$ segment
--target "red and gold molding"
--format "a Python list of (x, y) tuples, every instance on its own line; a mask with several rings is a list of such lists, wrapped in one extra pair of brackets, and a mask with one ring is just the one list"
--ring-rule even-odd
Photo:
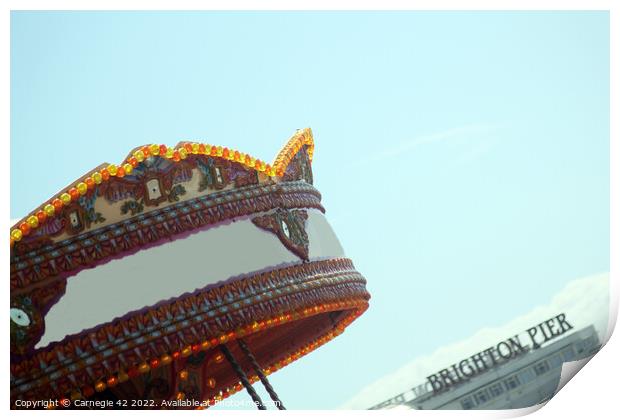
[[(49, 249), (40, 246), (18, 256), (14, 255), (11, 263), (10, 282), (12, 293), (43, 282), (51, 278), (65, 277), (72, 275), (85, 268), (90, 268), (107, 262), (112, 258), (118, 258), (165, 241), (178, 239), (189, 233), (224, 221), (278, 208), (313, 208), (324, 211), (320, 203), (320, 193), (309, 184), (298, 185), (287, 183), (282, 183), (277, 186), (250, 186), (246, 191), (251, 193), (251, 197), (236, 198), (234, 194), (213, 194), (178, 203), (169, 207), (176, 212), (151, 211), (143, 215), (142, 220), (133, 220), (109, 225), (94, 232), (90, 231), (76, 235), (60, 243), (52, 243)], [(222, 200), (218, 202), (212, 199), (215, 195)], [(185, 217), (176, 217), (177, 212)]]
[[(354, 268), (351, 260), (339, 258), (292, 265), (235, 279), (134, 312), (108, 323), (66, 338), (11, 363), (11, 401), (53, 398), (83, 399), (91, 397), (108, 389), (120, 398), (139, 395), (143, 398), (172, 399), (180, 392), (197, 399), (207, 400), (230, 393), (238, 384), (238, 379), (227, 365), (210, 364), (210, 360), (218, 357), (218, 346), (226, 342), (234, 353), (237, 337), (245, 339), (261, 365), (270, 373), (297, 359), (342, 332), (347, 325), (367, 309), (370, 296), (365, 288), (365, 280)], [(165, 390), (151, 393), (141, 377), (149, 372), (148, 380), (158, 380)], [(200, 385), (190, 389), (178, 374), (187, 370), (192, 383)]]
[(190, 155), (201, 155), (218, 157), (235, 162), (270, 177), (282, 177), (288, 165), (295, 155), (304, 145), (308, 147), (308, 156), (312, 159), (314, 144), (311, 130), (307, 128), (295, 133), (276, 157), (271, 165), (248, 154), (226, 147), (194, 142), (181, 142), (174, 147), (155, 144), (147, 145), (134, 149), (121, 164), (104, 164), (74, 185), (70, 187), (24, 218), (11, 229), (10, 236), (10, 243), (11, 247), (38, 228), (64, 207), (76, 201), (98, 185), (104, 183), (114, 177), (121, 178), (131, 173), (141, 162), (152, 156), (158, 156), (176, 162), (182, 161)]

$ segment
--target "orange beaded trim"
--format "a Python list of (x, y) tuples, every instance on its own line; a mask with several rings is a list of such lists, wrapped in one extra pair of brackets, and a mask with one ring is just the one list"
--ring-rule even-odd
[(151, 156), (159, 156), (177, 162), (184, 159), (190, 154), (198, 154), (219, 157), (236, 162), (262, 173), (270, 177), (282, 177), (291, 160), (304, 144), (308, 147), (308, 153), (311, 162), (314, 146), (311, 129), (307, 128), (295, 133), (276, 157), (272, 165), (266, 163), (247, 154), (225, 147), (193, 142), (181, 142), (174, 148), (163, 145), (152, 144), (136, 148), (121, 165), (110, 164), (98, 171), (94, 172), (72, 187), (62, 193), (15, 225), (10, 233), (10, 246), (19, 241), (33, 230), (36, 229), (63, 207), (78, 199), (99, 184), (108, 180), (112, 177), (121, 178), (131, 173), (136, 166), (145, 159)]
[(274, 160), (273, 167), (277, 176), (282, 177), (291, 160), (292, 160), (297, 153), (304, 145), (307, 146), (308, 156), (311, 163), (313, 157), (314, 145), (312, 133), (310, 127), (302, 130), (298, 130), (296, 134), (290, 139)]

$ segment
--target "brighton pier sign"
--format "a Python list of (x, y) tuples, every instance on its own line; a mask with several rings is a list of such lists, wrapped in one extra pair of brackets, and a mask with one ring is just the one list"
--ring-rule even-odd
[[(428, 394), (438, 395), (495, 367), (541, 346), (573, 329), (572, 325), (567, 321), (565, 313), (556, 316), (529, 328), (525, 332), (515, 335), (462, 360), (427, 377), (427, 382), (412, 389), (415, 398)], [(370, 409), (378, 409), (398, 404), (403, 404), (405, 400), (405, 392), (374, 406)]]
[(453, 365), (427, 377), (434, 394), (438, 394), (447, 390), (498, 365), (506, 362), (529, 351), (530, 347), (536, 349), (547, 342), (564, 334), (574, 327), (566, 319), (566, 315), (562, 313), (526, 330), (527, 339), (530, 344), (523, 344), (519, 334), (500, 342), (494, 346), (485, 349)]

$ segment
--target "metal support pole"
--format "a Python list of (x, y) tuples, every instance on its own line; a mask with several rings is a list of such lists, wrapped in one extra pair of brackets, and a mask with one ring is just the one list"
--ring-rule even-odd
[(235, 358), (226, 345), (222, 344), (220, 346), (222, 352), (237, 374), (240, 380), (247, 391), (250, 395), (257, 406), (258, 410), (267, 410), (263, 403), (260, 397), (249, 381), (245, 373)]
[(277, 394), (267, 379), (262, 369), (258, 363), (256, 359), (242, 339), (238, 339), (237, 342), (239, 346), (249, 360), (260, 379), (260, 380), (264, 386), (277, 408), (281, 410), (286, 410), (286, 409), (279, 398)]

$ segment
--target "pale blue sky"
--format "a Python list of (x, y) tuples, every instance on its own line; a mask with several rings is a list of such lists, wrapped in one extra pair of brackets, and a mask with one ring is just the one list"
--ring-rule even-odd
[(420, 355), (473, 334), (482, 327), (500, 325), (544, 302), (574, 278), (609, 270), (609, 17), (605, 12), (322, 12), (45, 13), (13, 12), (11, 22), (11, 218), (21, 217), (90, 169), (105, 161), (119, 163), (134, 146), (154, 142), (175, 145), (179, 140), (196, 139), (234, 147), (270, 161), (295, 129), (310, 126), (315, 134), (315, 184), (322, 193), (327, 215), (348, 254), (366, 278), (372, 297), (370, 309), (340, 337), (270, 378), (288, 408), (335, 408), (357, 393), (362, 387)]

